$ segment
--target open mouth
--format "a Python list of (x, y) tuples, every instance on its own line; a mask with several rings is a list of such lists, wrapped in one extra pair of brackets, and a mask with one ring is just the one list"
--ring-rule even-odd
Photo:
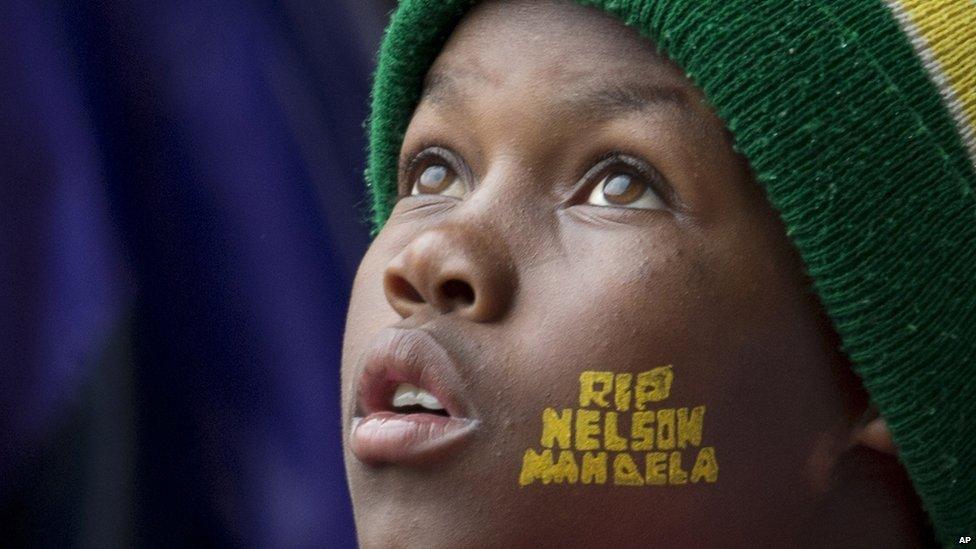
[(474, 431), (478, 425), (461, 393), (462, 384), (455, 364), (444, 348), (425, 332), (417, 330), (383, 330), (362, 359), (357, 389), (356, 411), (352, 420), (349, 443), (353, 454), (366, 464), (423, 464), (446, 456)]
[(445, 417), (450, 417), (450, 415), (436, 397), (426, 390), (420, 388), (408, 383), (400, 383), (395, 391), (391, 403), (392, 411), (398, 414), (409, 414), (424, 413), (437, 415)]

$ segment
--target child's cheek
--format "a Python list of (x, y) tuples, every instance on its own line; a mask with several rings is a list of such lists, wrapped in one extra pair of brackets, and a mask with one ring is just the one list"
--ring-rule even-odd
[[(702, 318), (721, 295), (721, 278), (710, 258), (710, 251), (699, 233), (662, 214), (660, 218), (630, 227), (594, 231), (592, 227), (579, 227), (570, 237), (572, 244), (565, 253), (570, 258), (566, 265), (565, 292), (576, 297), (563, 306), (593, 319), (593, 329), (620, 328), (623, 320), (631, 330), (657, 332), (664, 328), (676, 335), (687, 333), (684, 329), (690, 323), (700, 327)], [(703, 336), (699, 329), (692, 332)]]
[[(596, 244), (581, 236), (572, 261), (544, 263), (523, 277), (524, 290), (512, 322), (513, 343), (495, 385), (506, 387), (507, 405), (499, 410), (498, 423), (519, 426), (508, 460), (519, 470), (516, 481), (528, 498), (572, 487), (576, 490), (611, 489), (621, 497), (661, 503), (661, 486), (667, 486), (668, 509), (695, 508), (697, 520), (718, 520), (745, 495), (764, 491), (769, 486), (783, 487), (763, 495), (789, 509), (804, 495), (803, 473), (794, 464), (804, 463), (819, 428), (799, 406), (795, 388), (810, 381), (803, 371), (815, 371), (820, 357), (806, 357), (799, 363), (790, 353), (804, 354), (806, 349), (779, 343), (796, 341), (779, 322), (792, 317), (774, 312), (776, 308), (794, 309), (783, 288), (765, 287), (773, 297), (759, 300), (753, 290), (736, 293), (740, 278), (748, 280), (751, 267), (691, 239), (682, 240), (677, 233), (662, 230), (648, 235), (608, 239)], [(624, 513), (616, 518), (626, 525), (641, 518)], [(804, 322), (798, 314), (787, 327)]]
[(342, 356), (342, 366), (343, 412), (348, 413), (354, 393), (353, 386), (354, 382), (353, 375), (357, 360), (362, 357), (368, 345), (380, 330), (396, 323), (400, 318), (392, 308), (383, 290), (383, 274), (389, 261), (393, 257), (395, 240), (386, 236), (385, 231), (380, 233), (371, 245), (360, 264), (355, 277), (351, 294), (344, 332)]

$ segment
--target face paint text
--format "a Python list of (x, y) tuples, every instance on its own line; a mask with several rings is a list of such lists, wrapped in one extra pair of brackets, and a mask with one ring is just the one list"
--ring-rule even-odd
[(717, 482), (718, 466), (714, 447), (701, 445), (706, 409), (705, 405), (675, 408), (657, 407), (657, 403), (669, 398), (674, 376), (672, 367), (668, 365), (637, 374), (600, 371), (583, 371), (580, 376), (579, 408), (546, 408), (542, 413), (542, 430), (539, 449), (527, 449), (524, 454), (519, 479), (520, 486), (535, 484), (611, 484), (625, 486), (680, 485)]

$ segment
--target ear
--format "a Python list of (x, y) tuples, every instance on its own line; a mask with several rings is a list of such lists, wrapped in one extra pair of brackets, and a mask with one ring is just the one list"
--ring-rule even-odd
[(879, 416), (873, 405), (866, 414), (864, 418), (851, 432), (850, 447), (863, 446), (888, 455), (897, 456), (898, 450), (895, 444), (885, 419)]

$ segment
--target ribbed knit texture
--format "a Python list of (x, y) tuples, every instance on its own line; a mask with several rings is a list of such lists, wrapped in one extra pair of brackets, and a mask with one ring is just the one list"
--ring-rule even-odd
[[(851, 360), (892, 431), (904, 463), (943, 544), (956, 545), (960, 536), (976, 536), (976, 179), (974, 133), (976, 122), (976, 4), (970, 0), (838, 0), (824, 2), (785, 0), (579, 0), (613, 14), (654, 41), (701, 88), (735, 136), (737, 148), (746, 155), (773, 205), (780, 213)], [(395, 194), (397, 156), (407, 125), (420, 96), (424, 75), (461, 15), (475, 2), (471, 0), (402, 0), (384, 39), (375, 81), (367, 178), (374, 197), (374, 220), (377, 230), (387, 220)]]

